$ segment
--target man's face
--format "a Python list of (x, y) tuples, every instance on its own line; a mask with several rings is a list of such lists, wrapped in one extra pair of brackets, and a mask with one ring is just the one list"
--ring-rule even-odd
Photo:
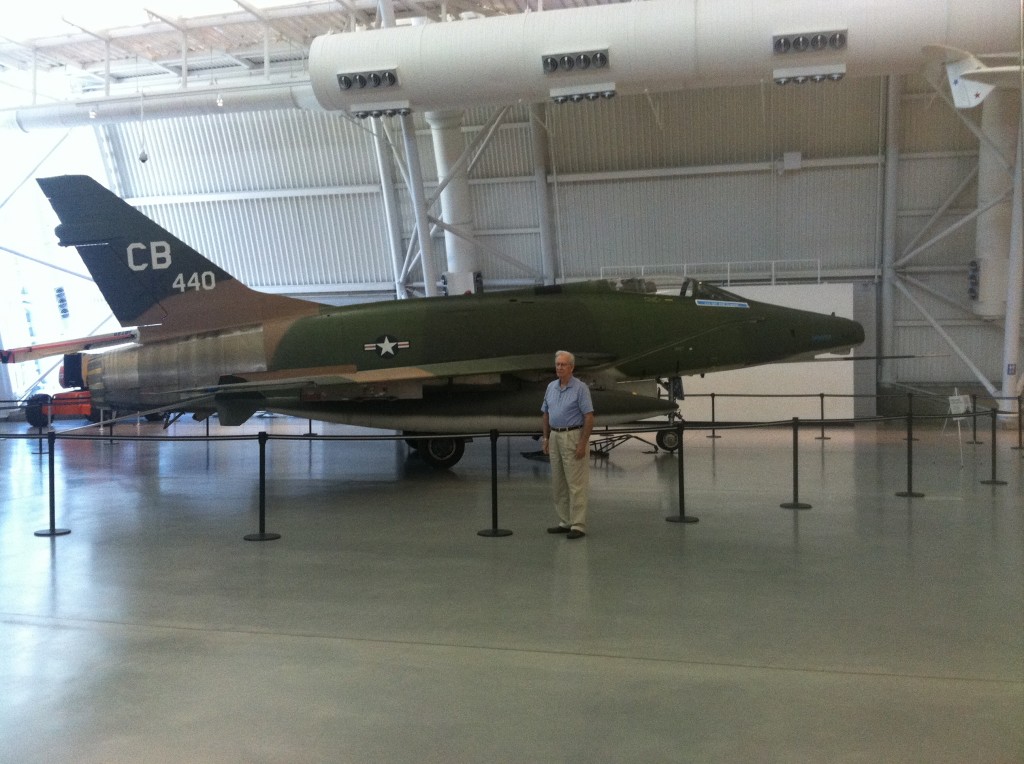
[(574, 368), (567, 356), (557, 355), (555, 363), (555, 371), (558, 378), (563, 384), (566, 383), (571, 376)]

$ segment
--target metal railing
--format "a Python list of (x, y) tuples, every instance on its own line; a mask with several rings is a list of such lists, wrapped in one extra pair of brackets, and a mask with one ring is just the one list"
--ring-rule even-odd
[(766, 282), (774, 286), (781, 279), (821, 282), (821, 259), (795, 259), (791, 260), (771, 260), (655, 265), (605, 266), (599, 270), (602, 279), (631, 278), (648, 279), (668, 284), (681, 283), (683, 279), (691, 278), (729, 286), (735, 281), (750, 282)]

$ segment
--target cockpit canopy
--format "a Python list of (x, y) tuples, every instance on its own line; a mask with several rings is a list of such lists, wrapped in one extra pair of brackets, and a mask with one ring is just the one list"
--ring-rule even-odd
[(685, 278), (680, 289), (680, 297), (695, 299), (701, 299), (718, 300), (736, 302), (743, 302), (744, 298), (721, 288), (699, 280), (689, 278)]

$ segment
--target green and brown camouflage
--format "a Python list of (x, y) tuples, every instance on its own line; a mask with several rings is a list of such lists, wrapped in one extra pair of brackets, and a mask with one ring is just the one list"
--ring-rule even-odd
[(680, 376), (810, 357), (862, 343), (863, 327), (849, 319), (755, 302), (701, 282), (687, 281), (678, 296), (636, 291), (603, 280), (474, 295), (372, 303), (338, 308), (252, 290), (87, 176), (64, 176), (38, 180), (62, 222), (56, 231), (62, 246), (75, 246), (121, 325), (138, 329), (135, 344), (86, 356), (84, 380), (99, 405), (125, 410), (186, 411), (201, 418), (217, 412), (222, 424), (241, 424), (257, 411), (274, 411), (322, 420), (415, 432), (461, 434), (481, 432), (537, 430), (543, 385), (552, 378), (554, 352), (567, 348), (577, 356), (576, 374), (591, 385), (600, 422), (610, 424), (635, 421), (674, 411), (675, 402), (623, 392), (621, 382)]

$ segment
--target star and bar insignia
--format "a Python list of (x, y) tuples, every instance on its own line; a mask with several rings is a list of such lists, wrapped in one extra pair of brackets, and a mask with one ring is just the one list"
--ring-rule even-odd
[(395, 356), (399, 350), (407, 349), (411, 346), (409, 342), (395, 339), (388, 335), (383, 335), (373, 342), (364, 343), (364, 351), (373, 351), (377, 352), (380, 358), (391, 356)]

